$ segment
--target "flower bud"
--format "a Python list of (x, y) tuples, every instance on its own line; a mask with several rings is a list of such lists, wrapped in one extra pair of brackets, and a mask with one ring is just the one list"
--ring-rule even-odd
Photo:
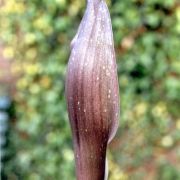
[(105, 177), (106, 150), (108, 142), (110, 142), (114, 136), (118, 128), (119, 110), (119, 92), (117, 74), (117, 67), (116, 63), (113, 39), (111, 21), (108, 9), (106, 3), (102, 0), (88, 0), (87, 7), (85, 14), (81, 22), (77, 33), (71, 44), (71, 53), (68, 65), (66, 84), (66, 95), (70, 122), (73, 136), (76, 164), (76, 174), (78, 180), (103, 180)]

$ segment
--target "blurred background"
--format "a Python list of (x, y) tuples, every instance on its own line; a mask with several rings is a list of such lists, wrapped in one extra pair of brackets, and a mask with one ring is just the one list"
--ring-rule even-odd
[[(66, 68), (70, 51), (69, 44), (75, 34), (85, 9), (85, 0), (0, 0), (0, 136), (1, 176), (3, 180), (75, 180), (74, 161), (71, 133), (67, 114), (64, 91)], [(106, 0), (111, 13), (117, 59), (121, 101), (121, 112), (120, 125), (117, 135), (109, 147), (108, 153), (109, 165), (109, 180), (180, 180), (180, 51), (180, 2), (176, 0)]]

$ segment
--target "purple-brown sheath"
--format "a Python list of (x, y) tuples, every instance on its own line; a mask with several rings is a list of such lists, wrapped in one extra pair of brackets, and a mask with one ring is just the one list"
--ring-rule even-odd
[(76, 175), (78, 180), (103, 180), (107, 178), (105, 174), (106, 152), (107, 145), (113, 138), (118, 128), (119, 110), (119, 92), (117, 74), (117, 68), (115, 56), (113, 37), (110, 15), (106, 3), (102, 0), (87, 0), (87, 7), (83, 18), (80, 24), (78, 31), (71, 44), (71, 53), (68, 65), (66, 84), (66, 94), (69, 116), (73, 137), (75, 155), (76, 165)]

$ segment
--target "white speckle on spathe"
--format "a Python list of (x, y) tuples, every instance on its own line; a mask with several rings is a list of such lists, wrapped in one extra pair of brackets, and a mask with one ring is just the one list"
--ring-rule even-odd
[(101, 18), (99, 17), (96, 19), (99, 21), (101, 21)]
[(109, 60), (110, 67), (110, 69), (112, 64), (113, 64), (112, 60)]
[(80, 105), (80, 102), (78, 100), (78, 105)]
[(107, 112), (107, 109), (104, 109), (104, 112)]
[(103, 66), (103, 70), (105, 70), (105, 66)]
[(98, 82), (99, 78), (99, 77), (97, 77), (96, 79)]
[(84, 109), (84, 112), (86, 112), (86, 109)]
[(86, 132), (89, 130), (85, 129), (85, 133)]
[(111, 96), (109, 94), (108, 96), (109, 100)]
[(74, 56), (76, 53), (76, 51), (74, 49), (72, 53)]
[(110, 88), (108, 92), (111, 93), (111, 89)]
[(108, 70), (106, 70), (106, 75), (109, 76), (110, 76), (110, 74)]

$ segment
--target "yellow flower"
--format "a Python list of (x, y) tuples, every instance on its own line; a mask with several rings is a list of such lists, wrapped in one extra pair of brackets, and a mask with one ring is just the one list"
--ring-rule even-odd
[(53, 30), (51, 25), (50, 24), (50, 20), (48, 16), (42, 15), (38, 18), (34, 20), (36, 21), (33, 22), (34, 27), (38, 29), (43, 31), (44, 33), (48, 35), (48, 34), (52, 33)]
[(40, 92), (40, 88), (37, 84), (33, 84), (31, 85), (30, 85), (29, 89), (30, 93), (35, 94), (39, 93)]
[(27, 79), (25, 78), (21, 78), (21, 79), (17, 81), (17, 88), (22, 89), (26, 88), (28, 85)]
[(159, 102), (152, 110), (153, 115), (157, 117), (162, 117), (167, 114), (167, 110), (166, 106), (163, 102)]
[(57, 4), (62, 5), (60, 6), (64, 6), (66, 4), (66, 0), (55, 0)]
[(37, 55), (37, 51), (36, 48), (31, 48), (27, 50), (26, 55), (27, 59), (35, 59)]
[(70, 16), (74, 16), (78, 13), (79, 9), (83, 6), (83, 3), (79, 2), (81, 1), (76, 0), (74, 1), (72, 2), (74, 3), (71, 3), (68, 9), (69, 11), (68, 12)]
[(109, 178), (111, 180), (128, 180), (129, 179), (127, 174), (120, 169), (118, 165), (111, 160), (108, 160), (108, 164), (110, 173), (111, 174)]
[(180, 22), (180, 8), (179, 6), (176, 10), (176, 17), (179, 22)]
[(137, 104), (135, 108), (135, 114), (136, 112), (137, 116), (141, 116), (144, 115), (145, 111), (146, 113), (147, 108), (147, 104), (144, 102), (140, 102), (142, 103)]
[(2, 7), (2, 13), (8, 14), (12, 13), (16, 13), (20, 14), (24, 12), (25, 11), (25, 7), (23, 3), (22, 2), (18, 2), (15, 0), (10, 0), (6, 1), (4, 5)]
[(6, 58), (13, 58), (14, 56), (14, 49), (13, 48), (9, 46), (10, 47), (6, 47), (3, 51), (3, 56)]
[(37, 74), (40, 70), (40, 66), (37, 64), (24, 64), (23, 67), (24, 65), (24, 70), (27, 74), (32, 75), (33, 75)]
[(44, 87), (47, 88), (51, 85), (51, 81), (49, 77), (45, 76), (41, 78), (43, 79), (40, 80), (40, 84)]
[(171, 147), (172, 146), (174, 142), (173, 143), (173, 138), (169, 135), (165, 136), (164, 136), (161, 141), (162, 146), (167, 147)]
[(176, 25), (176, 29), (179, 34), (180, 32), (180, 8), (179, 6), (176, 10), (176, 18), (177, 20)]
[(180, 119), (178, 119), (176, 123), (176, 128), (180, 130)]
[(29, 45), (29, 44), (33, 44), (36, 40), (36, 37), (34, 33), (27, 33), (26, 35), (25, 33), (24, 41), (25, 43)]
[(70, 149), (64, 149), (63, 152), (63, 157), (64, 157), (66, 161), (71, 161), (72, 162), (74, 158), (74, 155), (72, 150)]
[(48, 24), (49, 26), (47, 19), (43, 16), (41, 16), (35, 20), (33, 24), (34, 24), (34, 26), (40, 29), (44, 29), (48, 27)]

